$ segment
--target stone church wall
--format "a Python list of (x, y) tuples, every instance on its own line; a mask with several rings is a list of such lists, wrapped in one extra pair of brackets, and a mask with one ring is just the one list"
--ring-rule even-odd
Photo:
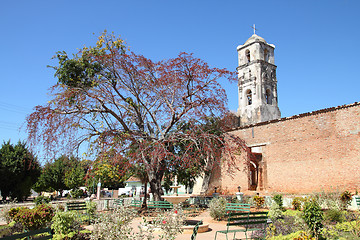
[[(269, 192), (306, 193), (315, 191), (348, 190), (360, 190), (360, 103), (346, 105), (280, 119), (245, 127), (232, 131), (232, 133), (244, 139), (253, 152), (262, 153), (261, 168), (261, 174), (256, 191), (263, 190)], [(232, 177), (223, 168), (214, 174), (209, 188), (216, 186), (228, 192), (237, 192), (237, 186), (241, 186), (242, 191), (249, 190), (248, 170), (241, 162), (238, 169)], [(220, 179), (217, 175), (221, 175)]]

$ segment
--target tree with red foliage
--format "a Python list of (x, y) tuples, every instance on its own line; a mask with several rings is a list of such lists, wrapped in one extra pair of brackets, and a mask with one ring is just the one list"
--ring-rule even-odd
[[(123, 164), (121, 170), (125, 173), (130, 167), (136, 164), (143, 166), (148, 175), (151, 191), (154, 195), (155, 200), (160, 200), (162, 194), (161, 181), (166, 169), (179, 166), (184, 167), (196, 164), (201, 160), (209, 170), (214, 162), (220, 160), (222, 154), (227, 154), (229, 164), (234, 164), (237, 159), (234, 154), (245, 148), (243, 141), (227, 133), (226, 124), (219, 125), (220, 134), (214, 134), (201, 126), (210, 117), (224, 118), (227, 113), (226, 104), (227, 100), (225, 92), (218, 81), (222, 79), (236, 81), (235, 73), (225, 69), (211, 68), (205, 62), (186, 53), (181, 53), (175, 58), (158, 62), (154, 62), (147, 58), (129, 51), (123, 41), (113, 35), (104, 33), (99, 38), (95, 47), (85, 47), (70, 59), (65, 52), (59, 52), (56, 57), (60, 66), (54, 67), (58, 83), (52, 87), (52, 99), (46, 106), (37, 106), (32, 114), (27, 117), (27, 129), (30, 143), (37, 144), (42, 143), (49, 152), (54, 151), (59, 147), (73, 148), (88, 143), (93, 152), (100, 157), (111, 157), (113, 161)], [(178, 145), (183, 144), (180, 151)]]

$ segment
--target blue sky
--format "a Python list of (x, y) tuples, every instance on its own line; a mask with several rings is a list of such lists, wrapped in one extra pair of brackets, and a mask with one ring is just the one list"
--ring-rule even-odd
[[(57, 80), (53, 77), (54, 71), (46, 66), (57, 64), (51, 58), (56, 51), (64, 50), (71, 54), (83, 46), (94, 45), (97, 36), (105, 29), (122, 37), (130, 46), (132, 50), (154, 60), (166, 59), (176, 57), (179, 52), (189, 52), (206, 61), (212, 66), (234, 70), (237, 66), (237, 46), (244, 43), (253, 33), (251, 26), (256, 23), (257, 34), (276, 46), (275, 51), (275, 63), (278, 67), (277, 71), (279, 106), (283, 117), (335, 106), (352, 103), (360, 100), (358, 92), (360, 88), (359, 69), (360, 48), (358, 44), (360, 37), (360, 0), (347, 0), (257, 1), (227, 0), (220, 1), (206, 0), (185, 0), (177, 1), (167, 0), (151, 1), (147, 0), (117, 1), (113, 0), (95, 1), (90, 0), (36, 1), (14, 1), (1, 1), (0, 6), (0, 138), (1, 143), (10, 139), (14, 143), (27, 137), (23, 127), (19, 132), (19, 127), (25, 122), (25, 118), (35, 106), (45, 104), (49, 99), (48, 90)], [(230, 110), (237, 111), (237, 85), (224, 82), (224, 87), (227, 91)]]

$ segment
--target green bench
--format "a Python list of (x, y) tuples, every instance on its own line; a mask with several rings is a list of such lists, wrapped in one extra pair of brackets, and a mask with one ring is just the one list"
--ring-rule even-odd
[[(226, 239), (228, 239), (228, 234), (233, 234), (233, 238), (231, 239), (236, 239), (236, 233), (240, 232), (244, 232), (246, 237), (246, 239), (248, 239), (247, 232), (251, 232), (259, 230), (264, 230), (266, 233), (267, 221), (268, 223), (268, 218), (267, 216), (268, 212), (253, 212), (243, 211), (240, 211), (236, 212), (230, 212), (226, 215), (228, 216), (227, 229), (225, 230), (221, 230), (216, 232), (215, 236), (215, 240), (216, 240), (217, 234), (219, 233), (224, 234), (226, 235)], [(259, 226), (263, 226), (264, 227), (259, 227)], [(243, 227), (241, 228), (238, 227)], [(265, 235), (264, 238), (265, 240)]]
[(358, 209), (360, 209), (360, 197), (359, 196), (355, 196), (356, 206), (357, 204)]
[(43, 228), (45, 229), (40, 229), (32, 231), (22, 233), (13, 235), (11, 236), (7, 236), (0, 238), (0, 240), (13, 240), (25, 238), (29, 239), (29, 237), (32, 237), (41, 234), (41, 236), (37, 237), (36, 236), (36, 240), (44, 240), (51, 239), (53, 238), (53, 234), (51, 228)]
[(130, 204), (130, 207), (141, 208), (142, 204), (142, 201), (140, 200), (133, 199)]
[(195, 240), (197, 235), (199, 226), (202, 225), (203, 221), (202, 223), (202, 220), (198, 222), (195, 226), (193, 230), (193, 232), (191, 236), (191, 240)]
[(226, 213), (231, 212), (242, 212), (246, 211), (249, 212), (250, 210), (250, 204), (236, 203), (227, 203), (225, 209)]
[[(90, 223), (90, 215), (87, 208), (86, 203), (85, 201), (76, 201), (74, 202), (68, 202), (66, 203), (66, 207), (67, 211), (75, 211), (79, 214), (80, 218), (81, 216), (85, 216), (87, 218), (89, 223)], [(82, 219), (81, 217), (80, 219)]]
[(119, 207), (120, 206), (124, 206), (124, 199), (120, 198), (122, 199), (118, 199), (114, 200), (114, 204), (113, 202), (115, 208)]
[[(173, 204), (169, 202), (165, 201), (148, 201), (147, 204), (147, 208), (150, 209), (171, 209), (173, 208)], [(142, 206), (142, 201), (140, 200), (133, 199), (130, 204), (130, 207), (141, 208)]]
[(167, 201), (149, 201), (147, 204), (147, 208), (150, 209), (171, 209), (173, 208), (173, 204)]

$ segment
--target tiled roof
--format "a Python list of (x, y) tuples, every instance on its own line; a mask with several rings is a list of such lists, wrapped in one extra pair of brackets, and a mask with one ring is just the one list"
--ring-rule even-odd
[(136, 177), (133, 176), (131, 177), (124, 182), (140, 182), (140, 179)]

